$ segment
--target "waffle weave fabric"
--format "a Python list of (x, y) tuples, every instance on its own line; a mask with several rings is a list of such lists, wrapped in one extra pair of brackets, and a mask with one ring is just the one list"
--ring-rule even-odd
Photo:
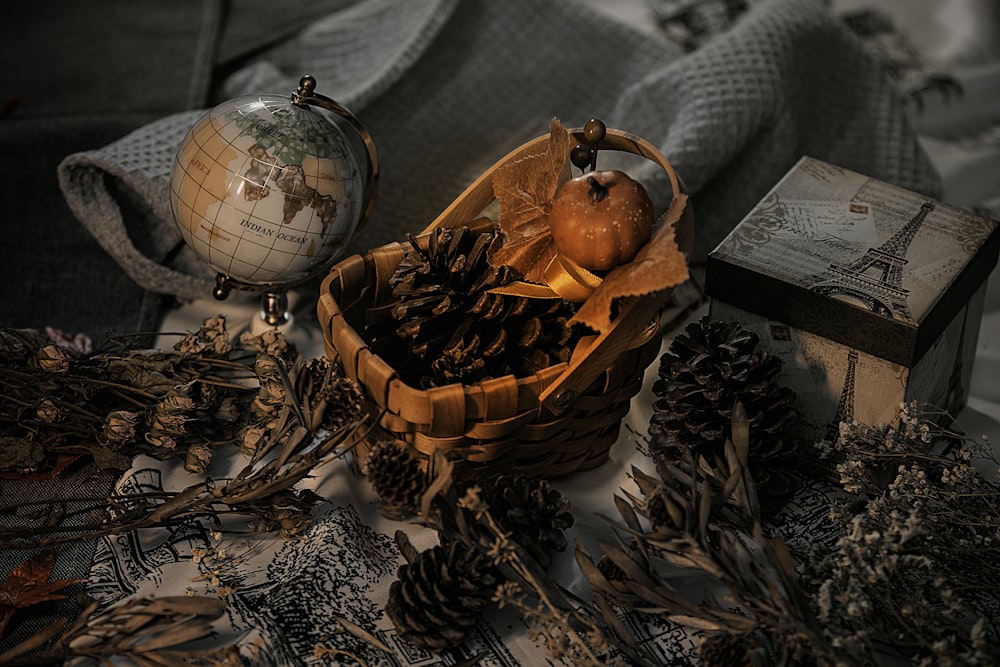
[[(932, 196), (938, 195), (939, 182), (907, 121), (905, 103), (885, 69), (819, 0), (762, 0), (729, 29), (688, 54), (663, 36), (619, 22), (579, 1), (537, 2), (530, 0), (359, 0), (253, 56), (222, 82), (218, 100), (254, 93), (291, 93), (304, 73), (317, 77), (319, 91), (349, 107), (370, 131), (378, 150), (381, 173), (375, 212), (351, 250), (362, 251), (422, 230), (475, 178), (509, 150), (546, 131), (553, 116), (567, 126), (582, 126), (591, 116), (649, 140), (667, 156), (693, 195), (696, 218), (695, 261), (702, 259), (803, 154)], [(59, 167), (60, 186), (73, 213), (137, 283), (149, 290), (188, 299), (210, 294), (214, 274), (187, 250), (172, 254), (180, 239), (171, 218), (167, 192), (172, 159), (185, 134), (204, 109), (166, 116), (100, 149), (68, 156)], [(654, 165), (634, 168), (661, 207), (669, 190)]]

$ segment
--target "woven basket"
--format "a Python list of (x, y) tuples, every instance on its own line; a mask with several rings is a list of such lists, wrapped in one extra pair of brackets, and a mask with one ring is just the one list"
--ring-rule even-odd
[[(427, 389), (412, 387), (400, 379), (395, 369), (369, 349), (361, 334), (367, 312), (392, 300), (389, 281), (411, 245), (398, 241), (338, 262), (322, 283), (317, 308), (328, 357), (341, 359), (347, 375), (359, 383), (378, 422), (362, 449), (388, 437), (406, 442), (424, 460), (441, 451), (455, 461), (455, 473), (468, 477), (483, 472), (515, 471), (534, 477), (555, 477), (595, 467), (606, 461), (632, 399), (641, 389), (644, 371), (657, 356), (661, 345), (658, 313), (669, 297), (669, 291), (626, 302), (609, 332), (583, 339), (576, 345), (568, 362), (556, 364), (527, 377), (506, 376), (471, 384), (453, 384)], [(481, 176), (413, 242), (423, 246), (434, 228), (466, 225), (479, 232), (492, 228), (492, 221), (478, 217), (493, 200), (492, 174), (505, 163), (546, 150), (547, 134), (518, 147)], [(675, 194), (684, 187), (665, 158), (648, 142), (610, 127), (600, 147), (641, 155), (666, 169)], [(689, 249), (694, 218), (688, 205), (675, 231), (682, 248)], [(570, 130), (576, 140), (583, 142), (582, 130)]]

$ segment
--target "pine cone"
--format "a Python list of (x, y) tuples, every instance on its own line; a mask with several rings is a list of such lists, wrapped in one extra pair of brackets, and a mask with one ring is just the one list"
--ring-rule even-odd
[(314, 424), (331, 431), (337, 431), (364, 415), (364, 393), (357, 383), (344, 375), (341, 366), (327, 357), (312, 358), (305, 364), (295, 378), (296, 395), (312, 410), (323, 412), (318, 415), (310, 415), (311, 419), (318, 420), (318, 424)]
[(513, 282), (515, 275), (509, 267), (494, 268), (487, 261), (488, 250), (498, 237), (494, 232), (475, 234), (466, 227), (439, 229), (430, 236), (426, 252), (415, 247), (401, 262), (391, 280), (394, 300), (389, 310), (396, 324), (394, 340), (373, 328), (368, 333), (374, 350), (389, 360), (403, 341), (407, 356), (396, 367), (412, 375), (405, 380), (419, 386), (433, 386), (458, 382), (472, 382), (513, 373), (521, 376), (568, 359), (570, 333), (566, 323), (573, 313), (574, 305), (561, 300), (531, 299), (495, 293), (489, 290)]
[(551, 563), (553, 553), (565, 550), (567, 543), (563, 530), (573, 525), (574, 518), (570, 511), (570, 502), (545, 479), (529, 479), (519, 474), (503, 474), (483, 483), (483, 497), (489, 506), (491, 514), (500, 524), (543, 568), (547, 568)]
[(458, 645), (479, 620), (481, 613), (489, 603), (499, 579), (490, 560), (485, 556), (459, 542), (454, 542), (446, 547), (436, 546), (418, 554), (413, 562), (400, 567), (397, 580), (391, 585), (385, 612), (401, 636), (412, 645), (435, 651), (440, 651)]
[(411, 514), (415, 513), (428, 484), (427, 476), (420, 466), (418, 459), (405, 444), (392, 441), (381, 441), (376, 443), (363, 462), (363, 472), (382, 502), (384, 513), (393, 516)]
[(675, 459), (680, 455), (679, 447), (689, 448), (710, 461), (722, 455), (725, 441), (731, 437), (731, 421), (734, 404), (739, 400), (746, 409), (750, 431), (749, 459), (752, 472), (762, 491), (762, 503), (768, 495), (783, 495), (789, 491), (797, 478), (793, 471), (800, 444), (785, 434), (786, 428), (798, 415), (792, 405), (794, 394), (790, 389), (777, 385), (773, 380), (782, 369), (782, 359), (758, 349), (759, 339), (754, 333), (744, 330), (740, 324), (715, 321), (706, 316), (698, 322), (690, 324), (673, 341), (660, 361), (657, 380), (652, 387), (656, 399), (650, 425), (651, 449), (658, 458)]
[(751, 667), (753, 663), (750, 653), (749, 640), (747, 636), (728, 633), (716, 633), (705, 636), (699, 647), (699, 665), (703, 667)]

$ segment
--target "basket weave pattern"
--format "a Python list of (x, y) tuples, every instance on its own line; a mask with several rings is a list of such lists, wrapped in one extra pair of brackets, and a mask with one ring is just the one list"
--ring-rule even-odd
[[(336, 264), (322, 283), (317, 309), (323, 329), (327, 356), (340, 359), (348, 376), (360, 383), (377, 423), (362, 449), (388, 437), (404, 441), (424, 460), (441, 451), (456, 462), (456, 473), (469, 476), (482, 472), (516, 471), (532, 477), (555, 477), (598, 466), (607, 460), (633, 397), (641, 390), (644, 371), (655, 359), (661, 347), (661, 333), (655, 313), (660, 304), (646, 304), (638, 315), (646, 319), (631, 327), (629, 335), (617, 339), (614, 350), (596, 350), (595, 337), (585, 338), (574, 347), (569, 362), (556, 364), (526, 377), (503, 376), (472, 384), (457, 383), (425, 389), (408, 386), (393, 367), (371, 350), (362, 335), (369, 317), (393, 299), (390, 278), (411, 247), (409, 242), (394, 242), (375, 249), (364, 255), (353, 255)], [(424, 247), (433, 227), (466, 225), (479, 234), (492, 228), (492, 221), (476, 217), (493, 197), (486, 173), (413, 242)], [(545, 396), (568, 375), (569, 366), (579, 366), (578, 355), (608, 362), (581, 391), (565, 391), (555, 405)], [(629, 134), (615, 149), (641, 154), (650, 153), (669, 170), (664, 158)], [(508, 155), (493, 168), (537, 148), (540, 140), (533, 141)]]

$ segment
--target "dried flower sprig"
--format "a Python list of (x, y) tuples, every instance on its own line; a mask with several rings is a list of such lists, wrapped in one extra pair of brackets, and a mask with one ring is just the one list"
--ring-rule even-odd
[[(14, 549), (43, 547), (149, 527), (172, 525), (229, 512), (258, 516), (262, 530), (279, 530), (288, 537), (308, 529), (311, 508), (319, 501), (315, 494), (291, 488), (318, 466), (353, 449), (364, 427), (360, 387), (346, 379), (335, 362), (319, 358), (304, 365), (277, 330), (231, 343), (222, 318), (211, 318), (195, 333), (185, 335), (171, 353), (107, 348), (79, 357), (33, 330), (0, 330), (0, 382), (13, 389), (15, 400), (0, 409), (0, 429), (12, 440), (40, 448), (39, 464), (55, 454), (89, 454), (100, 464), (126, 468), (137, 454), (181, 458), (189, 471), (204, 475), (216, 448), (238, 444), (251, 460), (231, 479), (206, 480), (160, 496), (119, 494), (90, 498), (57, 498), (0, 509), (3, 513), (25, 519), (3, 529), (0, 548)], [(32, 407), (66, 409), (67, 418), (43, 423), (23, 416)], [(67, 508), (31, 520), (35, 506)]]
[(102, 609), (96, 600), (82, 594), (78, 598), (78, 611), (74, 619), (60, 616), (40, 632), (0, 654), (0, 663), (12, 667), (33, 667), (63, 663), (74, 658), (90, 659), (100, 664), (111, 664), (111, 658), (116, 658), (115, 664), (168, 667), (196, 666), (209, 667), (237, 667), (241, 663), (236, 647), (198, 648), (195, 642), (213, 634), (212, 622), (225, 614), (225, 604), (220, 598), (205, 596), (173, 596), (150, 599), (146, 598), (130, 599)]
[[(798, 584), (795, 567), (784, 543), (765, 534), (756, 487), (748, 469), (749, 427), (743, 405), (737, 404), (732, 417), (732, 438), (725, 442), (723, 461), (717, 458), (708, 466), (694, 455), (659, 467), (661, 480), (634, 469), (632, 473), (641, 494), (615, 498), (622, 522), (618, 526), (619, 544), (606, 544), (597, 563), (583, 547), (577, 548), (577, 562), (594, 592), (600, 608), (613, 615), (615, 607), (634, 608), (706, 634), (700, 650), (701, 665), (760, 664), (786, 664), (807, 655), (821, 665), (840, 665)], [(680, 582), (696, 573), (705, 581), (695, 594)]]
[(912, 403), (901, 405), (898, 423), (875, 428), (858, 423), (843, 424), (835, 447), (844, 460), (838, 465), (841, 486), (850, 494), (848, 500), (833, 506), (831, 516), (842, 527), (838, 542), (829, 551), (810, 560), (806, 578), (818, 614), (831, 641), (842, 651), (873, 661), (877, 653), (897, 655), (915, 664), (998, 664), (1000, 631), (996, 614), (1000, 598), (1000, 486), (982, 471), (994, 476), (998, 463), (987, 443), (939, 426), (942, 415), (930, 408)]
[[(586, 665), (614, 664), (617, 656), (627, 655), (638, 664), (656, 664), (640, 651), (626, 631), (615, 632), (581, 600), (556, 581), (546, 570), (552, 552), (566, 547), (562, 531), (573, 523), (568, 502), (544, 480), (529, 480), (517, 475), (499, 475), (470, 482), (454, 478), (454, 464), (438, 453), (425, 473), (408, 447), (389, 441), (377, 444), (364, 461), (362, 468), (382, 502), (382, 512), (394, 519), (407, 518), (437, 531), (442, 546), (419, 554), (402, 534), (396, 538), (407, 561), (392, 589), (386, 611), (402, 636), (415, 644), (438, 650), (462, 641), (466, 633), (453, 631), (477, 620), (485, 602), (516, 608), (529, 624), (531, 637), (555, 659)], [(442, 616), (452, 621), (447, 628), (439, 628), (419, 614), (418, 604), (429, 607), (431, 614), (453, 602), (452, 596), (471, 602), (460, 625), (447, 611)], [(445, 591), (441, 579), (450, 583)], [(461, 586), (450, 593), (452, 584)]]

